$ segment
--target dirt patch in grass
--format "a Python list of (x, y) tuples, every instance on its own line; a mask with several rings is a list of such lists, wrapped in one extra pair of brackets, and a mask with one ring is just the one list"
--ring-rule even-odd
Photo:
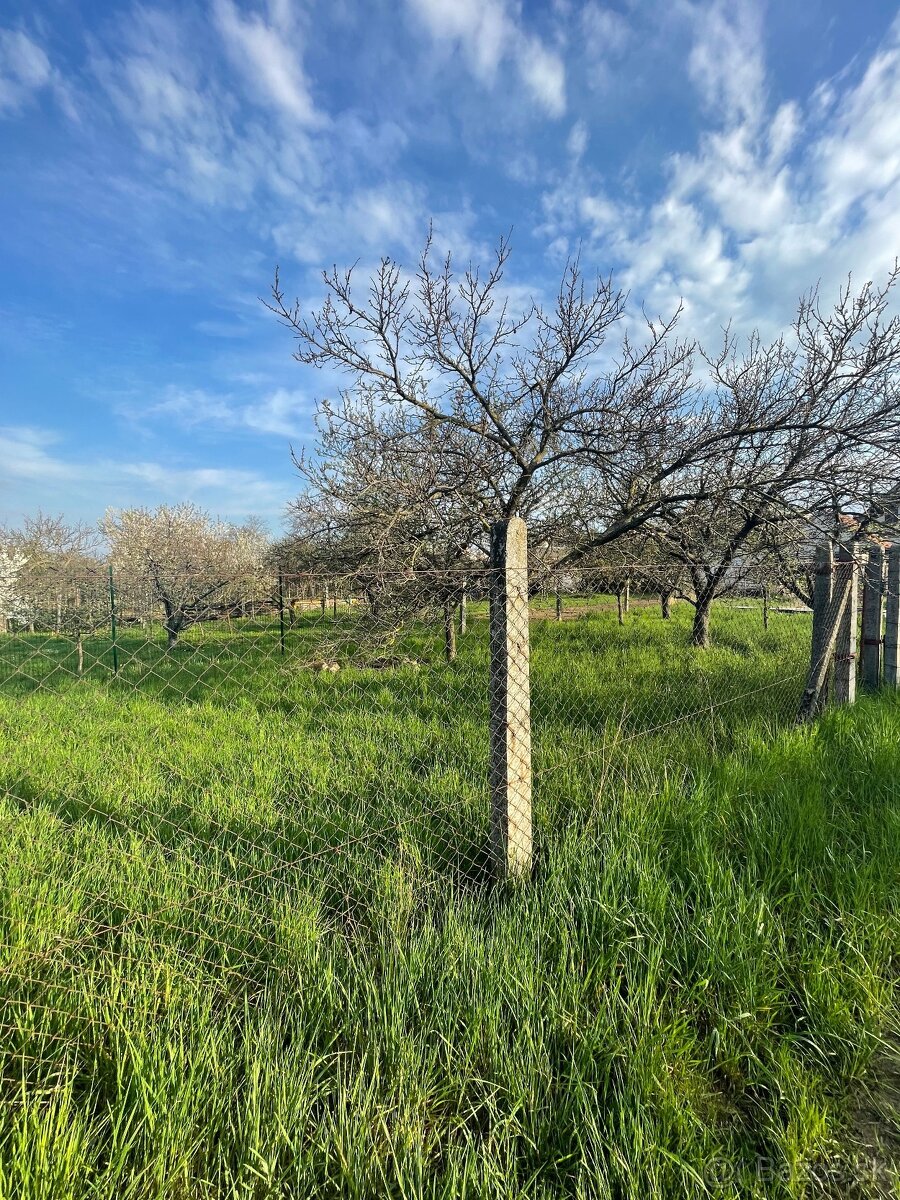
[(825, 1170), (824, 1195), (844, 1200), (886, 1200), (900, 1196), (900, 1034), (894, 1032), (879, 1049), (853, 1101), (844, 1143), (834, 1162)]

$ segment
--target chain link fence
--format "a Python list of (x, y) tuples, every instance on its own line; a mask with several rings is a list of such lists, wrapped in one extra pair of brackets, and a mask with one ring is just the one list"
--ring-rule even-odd
[(666, 796), (703, 763), (794, 722), (809, 674), (814, 614), (796, 595), (748, 572), (698, 620), (697, 597), (657, 563), (528, 569), (522, 544), (509, 543), (500, 568), (471, 563), (448, 570), (374, 570), (183, 582), (177, 598), (150, 577), (107, 571), (59, 577), (0, 638), (0, 791), (5, 867), (0, 1053), (7, 1099), (92, 1084), (128, 1069), (137, 1030), (170, 1028), (199, 1007), (216, 1027), (278, 1038), (259, 1024), (270, 1006), (365, 1042), (364, 1014), (339, 1016), (307, 1007), (306, 992), (323, 972), (340, 987), (342, 955), (375, 963), (373, 948), (419, 925), (465, 919), (476, 928), (501, 876), (561, 877), (589, 856), (602, 861), (622, 836), (622, 796)]
[[(281, 889), (324, 889), (347, 914), (366, 893), (362, 881), (388, 863), (411, 855), (426, 875), (476, 883), (491, 876), (492, 839), (513, 840), (521, 824), (521, 858), (530, 862), (532, 840), (546, 856), (600, 798), (627, 784), (629, 770), (658, 756), (660, 779), (710, 745), (724, 751), (747, 725), (774, 729), (795, 717), (809, 663), (812, 613), (790, 596), (772, 594), (752, 581), (713, 604), (707, 648), (692, 645), (696, 609), (652, 564), (628, 563), (613, 576), (604, 568), (572, 568), (558, 573), (512, 565), (500, 573), (478, 565), (445, 571), (279, 575), (262, 584), (235, 578), (208, 590), (206, 580), (191, 580), (190, 593), (210, 593), (168, 616), (150, 579), (115, 573), (62, 579), (50, 605), (0, 638), (0, 684), (7, 745), (3, 756), (3, 792), (15, 810), (58, 820), (72, 840), (88, 824), (133, 857), (181, 879), (176, 908), (195, 891), (203, 909), (219, 893), (235, 906), (236, 950), (259, 924), (240, 917), (244, 902), (274, 902)], [(493, 822), (511, 822), (512, 833), (491, 828), (491, 791), (513, 805)], [(237, 955), (233, 968), (271, 960), (265, 937), (252, 957)], [(150, 904), (148, 914), (121, 913), (128, 924), (157, 919), (163, 911)], [(491, 586), (501, 626), (490, 631)]]

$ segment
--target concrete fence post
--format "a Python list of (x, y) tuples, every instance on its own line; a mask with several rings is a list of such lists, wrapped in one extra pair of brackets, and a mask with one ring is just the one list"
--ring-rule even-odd
[(834, 555), (831, 543), (826, 543), (815, 549), (812, 595), (812, 624), (810, 670), (798, 716), (799, 720), (808, 720), (815, 716), (824, 706), (827, 696), (828, 675), (837, 635), (837, 626), (843, 611), (833, 603), (834, 579)]
[(490, 763), (489, 767), (492, 817), (492, 845), (498, 874), (502, 877), (528, 877), (532, 866), (532, 787), (529, 658), (529, 595), (527, 561), (527, 528), (523, 519), (515, 517), (495, 524), (491, 530), (490, 611), (490, 681), (489, 685)]
[(461, 637), (465, 635), (467, 630), (467, 611), (468, 593), (467, 582), (464, 580), (461, 586), (459, 605), (459, 633)]
[(834, 677), (834, 700), (836, 704), (851, 704), (855, 702), (857, 679), (858, 571), (854, 546), (840, 545), (837, 554), (837, 586), (846, 588), (847, 600), (838, 630), (835, 654)]
[(882, 635), (884, 588), (884, 552), (880, 546), (871, 546), (864, 576), (862, 614), (860, 685), (867, 690), (876, 690), (881, 682)]
[(884, 649), (884, 682), (886, 686), (900, 687), (900, 543), (889, 548), (887, 555), (887, 568)]

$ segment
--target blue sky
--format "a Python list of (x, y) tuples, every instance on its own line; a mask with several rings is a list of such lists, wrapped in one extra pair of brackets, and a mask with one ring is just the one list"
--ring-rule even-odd
[(513, 229), (510, 294), (542, 294), (577, 245), (587, 266), (614, 269), (636, 302), (665, 315), (683, 298), (685, 330), (713, 343), (724, 321), (774, 334), (788, 318), (798, 295), (817, 280), (830, 295), (846, 274), (881, 279), (900, 249), (900, 22), (897, 5), (879, 0), (819, 0), (765, 5), (754, 0), (549, 0), (537, 4), (506, 0), (207, 0), (167, 5), (68, 0), (5, 1), (0, 15), (0, 523), (37, 508), (95, 521), (107, 506), (192, 500), (226, 518), (263, 515), (274, 527), (296, 484), (288, 449), (309, 439), (315, 398), (334, 390), (335, 381), (292, 362), (289, 336), (261, 306), (277, 262), (288, 291), (314, 305), (322, 266), (372, 263), (384, 252), (411, 264), (433, 219), (438, 243), (462, 260), (487, 255), (498, 234)]

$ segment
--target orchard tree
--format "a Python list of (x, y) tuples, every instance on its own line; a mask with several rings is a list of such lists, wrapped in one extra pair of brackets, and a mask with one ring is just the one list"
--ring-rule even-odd
[[(306, 317), (297, 303), (287, 303), (277, 272), (269, 306), (297, 337), (296, 359), (304, 364), (338, 369), (350, 379), (350, 396), (344, 403), (375, 414), (390, 454), (391, 433), (382, 422), (387, 411), (402, 412), (405, 445), (430, 438), (432, 430), (446, 428), (444, 478), (452, 477), (455, 463), (464, 479), (479, 478), (478, 489), (461, 489), (460, 500), (474, 505), (473, 517), (485, 524), (515, 515), (534, 515), (542, 511), (541, 480), (568, 480), (589, 466), (599, 471), (594, 488), (597, 515), (605, 513), (605, 527), (592, 523), (592, 540), (610, 540), (645, 521), (660, 503), (659, 489), (645, 479), (642, 497), (628, 509), (609, 502), (608, 474), (620, 463), (650, 462), (664, 443), (676, 445), (688, 419), (698, 421), (691, 381), (692, 348), (674, 337), (678, 313), (663, 321), (646, 321), (646, 335), (638, 345), (624, 330), (625, 297), (608, 276), (587, 281), (578, 261), (568, 263), (555, 296), (548, 306), (533, 302), (514, 313), (504, 296), (504, 273), (511, 250), (503, 239), (486, 271), (470, 266), (457, 278), (449, 257), (435, 264), (429, 238), (413, 278), (406, 278), (399, 264), (385, 257), (367, 286), (357, 291), (352, 270), (325, 272), (326, 302)], [(555, 500), (543, 505), (547, 512), (559, 512)]]
[(690, 498), (664, 507), (653, 523), (662, 544), (691, 577), (695, 615), (692, 639), (699, 646), (708, 645), (710, 608), (714, 598), (732, 591), (754, 571), (762, 578), (772, 547), (797, 536), (798, 527), (833, 528), (840, 510), (863, 505), (873, 512), (874, 498), (886, 495), (900, 472), (900, 319), (888, 311), (899, 273), (895, 267), (882, 288), (867, 284), (856, 294), (847, 283), (832, 310), (823, 310), (814, 292), (801, 300), (791, 332), (766, 345), (755, 333), (743, 350), (728, 333), (719, 356), (707, 359), (712, 379), (716, 426), (726, 435), (718, 438), (716, 456), (697, 456), (682, 473)]
[(108, 511), (101, 525), (110, 549), (110, 560), (117, 577), (117, 588), (134, 602), (140, 603), (143, 598), (162, 607), (168, 648), (174, 647), (182, 630), (210, 615), (214, 604), (254, 598), (265, 591), (268, 581), (265, 567), (268, 545), (265, 535), (257, 522), (238, 525), (218, 520), (191, 503), (176, 505)]
[[(96, 625), (108, 608), (100, 581), (103, 569), (99, 532), (82, 522), (68, 523), (62, 515), (39, 513), (26, 517), (21, 526), (6, 528), (0, 534), (0, 540), (25, 560), (20, 576), (20, 591), (27, 601), (30, 623), (39, 628), (76, 635), (78, 631), (85, 632)], [(98, 590), (103, 598), (97, 601)]]
[(20, 590), (20, 574), (26, 563), (25, 557), (12, 548), (0, 545), (0, 624), (4, 633), (14, 624), (24, 622), (27, 618), (28, 609)]
[[(743, 346), (728, 332), (720, 354), (704, 356), (706, 379), (696, 369), (694, 348), (676, 339), (676, 317), (648, 322), (640, 345), (624, 332), (625, 298), (607, 277), (588, 284), (577, 261), (568, 265), (552, 305), (529, 304), (514, 315), (502, 297), (509, 247), (503, 240), (488, 271), (470, 267), (457, 279), (448, 258), (435, 265), (429, 242), (412, 277), (385, 258), (365, 289), (357, 290), (352, 271), (325, 273), (326, 302), (308, 316), (286, 301), (277, 274), (270, 307), (295, 335), (300, 363), (343, 370), (351, 382), (341, 410), (376, 436), (378, 486), (368, 488), (367, 505), (410, 448), (434, 445), (445, 460), (434, 476), (449, 481), (459, 471), (458, 503), (483, 522), (527, 513), (534, 539), (558, 547), (560, 570), (588, 561), (604, 547), (644, 531), (666, 546), (674, 577), (689, 572), (696, 613), (693, 637), (698, 646), (708, 642), (710, 604), (734, 579), (764, 530), (786, 519), (816, 518), (825, 504), (888, 494), (898, 475), (900, 322), (889, 314), (897, 268), (882, 286), (844, 287), (833, 310), (823, 310), (815, 291), (802, 299), (791, 332), (768, 344), (756, 333)], [(389, 425), (391, 412), (400, 413), (401, 437)], [(445, 442), (429, 437), (436, 427), (452, 432)]]
[(659, 540), (663, 555), (680, 573), (685, 582), (675, 593), (695, 608), (690, 641), (696, 646), (707, 647), (710, 640), (710, 619), (713, 600), (737, 593), (749, 584), (756, 584), (761, 579), (761, 565), (764, 555), (759, 537), (753, 538), (754, 516), (738, 502), (731, 505), (727, 497), (718, 501), (695, 502), (687, 506), (679, 518), (671, 515), (659, 528)]
[(307, 568), (352, 579), (354, 587), (367, 597), (370, 613), (386, 633), (416, 611), (436, 609), (443, 614), (446, 657), (452, 661), (456, 651), (454, 608), (463, 600), (471, 576), (486, 559), (493, 480), (473, 439), (448, 423), (422, 422), (403, 408), (380, 408), (370, 399), (344, 397), (339, 405), (322, 404), (318, 418), (319, 438), (314, 454), (294, 459), (306, 486), (289, 508), (291, 530), (297, 546), (305, 548)]

